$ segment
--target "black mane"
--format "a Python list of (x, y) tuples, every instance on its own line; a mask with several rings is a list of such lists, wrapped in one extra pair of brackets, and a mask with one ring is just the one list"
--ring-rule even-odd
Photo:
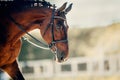
[(52, 5), (48, 2), (44, 0), (9, 0), (7, 1), (0, 1), (0, 12), (3, 14), (10, 12), (19, 11), (23, 9), (34, 7), (46, 7), (50, 8)]

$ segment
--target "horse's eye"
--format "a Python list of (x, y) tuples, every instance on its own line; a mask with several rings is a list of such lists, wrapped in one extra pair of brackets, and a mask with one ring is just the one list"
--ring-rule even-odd
[(62, 26), (64, 22), (62, 21), (58, 21), (57, 25), (60, 26)]
[(58, 21), (56, 27), (58, 29), (60, 29), (61, 25), (62, 25), (60, 21)]
[(62, 26), (57, 24), (56, 27), (56, 29), (60, 29), (61, 27)]
[(59, 21), (58, 20), (56, 27), (59, 28), (61, 26), (61, 22)]

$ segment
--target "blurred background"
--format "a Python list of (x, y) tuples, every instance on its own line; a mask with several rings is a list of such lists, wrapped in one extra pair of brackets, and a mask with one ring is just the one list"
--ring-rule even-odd
[[(67, 14), (67, 20), (69, 27), (69, 33), (68, 31), (69, 39), (69, 48), (70, 46), (69, 53), (69, 58), (66, 62), (62, 63), (58, 63), (54, 62), (53, 58), (53, 54), (48, 49), (48, 51), (41, 49), (35, 47), (22, 39), (23, 44), (22, 47), (21, 52), (18, 59), (19, 60), (20, 68), (26, 79), (27, 80), (62, 80), (60, 79), (69, 80), (119, 80), (120, 78), (120, 0), (46, 0), (53, 4), (54, 4), (59, 8), (64, 2), (68, 2), (68, 5), (73, 2), (73, 7), (71, 11)], [(33, 34), (36, 38), (43, 40), (42, 39), (40, 34), (39, 36), (39, 30), (35, 30), (29, 33)], [(8, 80), (6, 79), (2, 79), (2, 72), (0, 76), (0, 80)], [(31, 41), (35, 42), (33, 39), (29, 38)]]

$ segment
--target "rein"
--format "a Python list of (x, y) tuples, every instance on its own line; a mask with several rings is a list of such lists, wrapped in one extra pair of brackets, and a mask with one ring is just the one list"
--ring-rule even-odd
[(38, 45), (29, 40), (27, 37), (23, 36), (22, 38), (29, 43), (35, 46), (35, 47), (47, 50), (50, 50), (50, 48), (41, 46)]

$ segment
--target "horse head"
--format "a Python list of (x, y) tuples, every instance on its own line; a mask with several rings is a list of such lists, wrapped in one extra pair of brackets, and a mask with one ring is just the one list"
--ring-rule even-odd
[[(68, 28), (69, 28), (67, 24), (66, 15), (71, 9), (72, 8), (72, 4), (70, 4), (66, 9), (66, 4), (68, 3), (64, 3), (59, 9), (55, 9), (55, 6), (53, 6), (53, 8), (50, 15), (51, 15), (50, 20), (46, 27), (43, 28), (43, 30), (41, 30), (42, 36), (47, 43), (48, 43), (49, 47), (51, 50), (55, 55), (55, 61), (60, 62), (66, 61), (68, 57), (68, 52), (69, 54), (68, 50), (69, 52), (68, 45), (68, 40), (67, 36), (68, 38), (67, 34)], [(47, 23), (46, 21), (45, 24)]]

